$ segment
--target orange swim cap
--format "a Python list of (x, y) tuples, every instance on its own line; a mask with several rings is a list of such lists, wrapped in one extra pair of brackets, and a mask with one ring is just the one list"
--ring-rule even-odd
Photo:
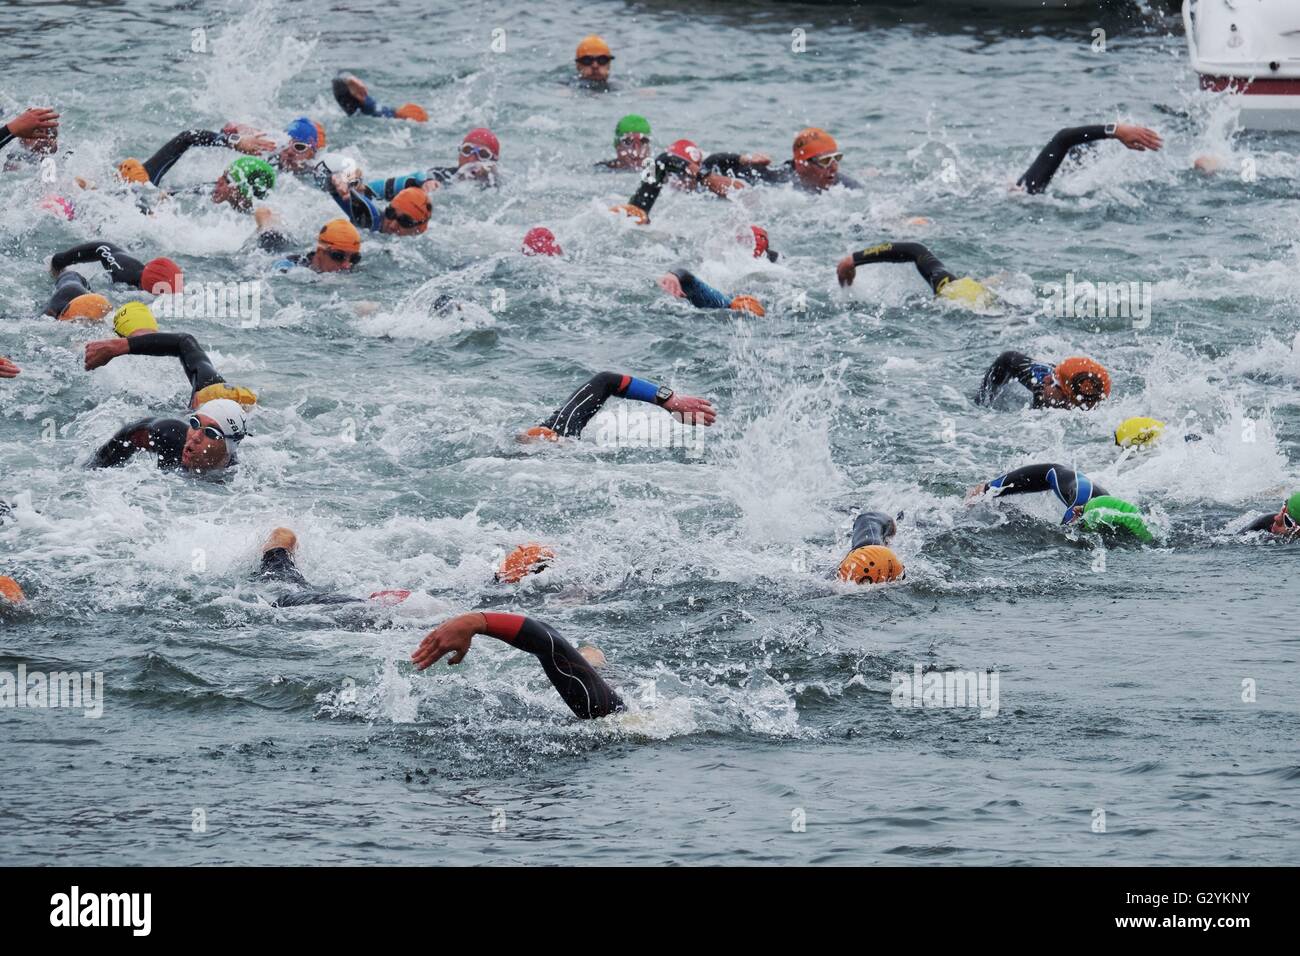
[(611, 50), (605, 40), (600, 36), (593, 34), (580, 39), (576, 49), (575, 59), (585, 56), (612, 56)]
[(6, 600), (14, 604), (21, 603), (25, 600), (25, 596), (21, 588), (15, 580), (6, 576), (0, 576), (0, 599)]
[(312, 121), (312, 122), (316, 129), (318, 135), (317, 150), (319, 151), (324, 150), (327, 144), (327, 141), (325, 129), (321, 123), (317, 121)]
[(520, 441), (558, 441), (560, 437), (558, 433), (552, 429), (542, 426), (532, 426), (520, 435)]
[(796, 135), (793, 145), (793, 157), (796, 162), (805, 162), (817, 156), (838, 151), (838, 145), (835, 139), (827, 132), (819, 128), (806, 128)]
[(545, 569), (555, 557), (554, 551), (538, 544), (531, 543), (519, 546), (505, 558), (495, 576), (497, 581), (505, 583), (516, 583), (529, 575)]
[(431, 203), (423, 188), (412, 186), (403, 189), (391, 200), (390, 207), (396, 215), (406, 215), (418, 223), (418, 231), (423, 232), (427, 229), (428, 221), (431, 216)]
[(336, 218), (326, 223), (319, 232), (317, 244), (348, 253), (356, 253), (360, 251), (361, 245), (361, 238), (359, 232), (351, 222), (342, 218)]
[(57, 318), (62, 321), (82, 320), (91, 321), (101, 321), (112, 310), (108, 299), (104, 296), (96, 293), (86, 293), (72, 299)]
[(1073, 356), (1063, 360), (1055, 366), (1053, 376), (1058, 385), (1066, 392), (1072, 402), (1089, 409), (1110, 395), (1111, 385), (1109, 374), (1099, 363), (1087, 357)]
[(863, 546), (849, 553), (841, 563), (838, 574), (840, 580), (853, 583), (882, 583), (901, 578), (905, 575), (904, 565), (890, 548), (877, 545)]
[(765, 309), (755, 297), (748, 295), (738, 295), (731, 300), (730, 307), (732, 310), (743, 311), (759, 316), (765, 316)]
[(610, 207), (610, 212), (620, 213), (635, 220), (639, 224), (644, 225), (649, 222), (648, 214), (641, 208), (631, 204), (623, 204)]
[(399, 118), (423, 123), (428, 121), (428, 113), (420, 106), (413, 103), (406, 103), (395, 109), (394, 113), (395, 117)]
[(129, 158), (119, 163), (117, 170), (119, 177), (126, 182), (141, 183), (149, 182), (149, 176), (143, 165), (138, 159)]

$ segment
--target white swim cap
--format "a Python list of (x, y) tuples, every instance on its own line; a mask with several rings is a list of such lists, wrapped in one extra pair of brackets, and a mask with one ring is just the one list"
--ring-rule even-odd
[(242, 440), (247, 435), (247, 425), (246, 416), (241, 404), (229, 399), (214, 399), (200, 405), (193, 414), (206, 416), (214, 420), (226, 439), (227, 445), (233, 455), (236, 443)]

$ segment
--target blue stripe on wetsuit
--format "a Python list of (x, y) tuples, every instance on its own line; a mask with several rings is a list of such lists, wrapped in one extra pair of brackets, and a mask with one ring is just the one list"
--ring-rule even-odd
[(413, 186), (420, 187), (430, 178), (425, 172), (414, 172), (405, 175), (383, 179), (370, 180), (366, 185), (372, 192), (386, 200), (391, 200), (403, 189)]
[(659, 387), (653, 383), (630, 376), (630, 381), (623, 396), (629, 399), (645, 402), (655, 403)]
[(718, 309), (729, 309), (731, 305), (731, 298), (700, 280), (687, 270), (677, 270), (673, 273), (679, 280), (683, 292), (688, 300), (697, 308)]
[(1073, 508), (1086, 504), (1091, 499), (1093, 487), (1091, 480), (1081, 472), (1075, 471), (1076, 488), (1073, 502), (1067, 501), (1060, 488), (1055, 468), (1048, 470), (1047, 479), (1052, 489), (1062, 503), (1067, 505), (1061, 524), (1070, 523), (1075, 517)]

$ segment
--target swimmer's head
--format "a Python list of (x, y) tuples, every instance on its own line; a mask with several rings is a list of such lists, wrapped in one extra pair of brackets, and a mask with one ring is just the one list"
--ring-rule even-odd
[(130, 183), (149, 183), (149, 176), (144, 166), (138, 159), (128, 158), (119, 163), (117, 167), (117, 174), (122, 181)]
[(158, 257), (147, 262), (142, 270), (139, 286), (141, 290), (156, 295), (169, 293), (178, 294), (183, 291), (183, 274), (180, 266), (171, 259), (164, 257)]
[(115, 333), (120, 337), (127, 338), (141, 334), (146, 334), (158, 331), (157, 320), (149, 307), (141, 302), (134, 301), (123, 304), (114, 314), (112, 321)]
[(534, 227), (527, 232), (524, 238), (522, 251), (524, 255), (560, 256), (563, 252), (553, 233), (547, 227)]
[(326, 223), (318, 234), (317, 245), (312, 258), (311, 267), (319, 272), (351, 271), (361, 260), (361, 235), (353, 224), (344, 218), (336, 218)]
[(281, 169), (299, 169), (316, 156), (318, 150), (324, 147), (316, 124), (307, 117), (299, 117), (292, 122), (285, 131), (290, 141), (278, 152)]
[(227, 399), (215, 399), (205, 403), (195, 410), (187, 420), (188, 430), (182, 451), (181, 464), (187, 470), (201, 472), (218, 470), (228, 466), (238, 444), (247, 434), (246, 418), (243, 409), (237, 402)]
[(1111, 388), (1110, 376), (1106, 370), (1092, 358), (1073, 356), (1063, 360), (1055, 366), (1053, 373), (1054, 384), (1059, 388), (1067, 405), (1090, 409), (1110, 396)]
[(1281, 509), (1274, 518), (1271, 529), (1272, 533), (1289, 537), (1300, 534), (1300, 492), (1295, 492), (1284, 503)]
[(38, 204), (40, 208), (53, 213), (69, 221), (74, 220), (76, 211), (75, 205), (71, 200), (62, 196), (53, 195), (42, 198)]
[(226, 202), (238, 209), (250, 209), (253, 199), (264, 199), (276, 185), (275, 169), (263, 159), (251, 156), (243, 156), (231, 163), (219, 179), (213, 191), (213, 202)]
[(398, 191), (384, 211), (384, 231), (398, 235), (414, 235), (424, 233), (427, 229), (432, 209), (427, 193), (420, 187), (411, 186)]
[(818, 189), (825, 189), (836, 183), (842, 154), (834, 137), (821, 128), (807, 128), (800, 131), (795, 137), (792, 148), (793, 164), (796, 174), (804, 185)]
[(518, 440), (522, 443), (545, 442), (557, 442), (560, 438), (559, 433), (550, 428), (543, 426), (534, 426), (529, 428), (518, 436)]
[(838, 576), (841, 581), (852, 583), (883, 583), (903, 578), (905, 574), (904, 564), (891, 549), (882, 545), (868, 545), (854, 550), (846, 556), (839, 567)]
[(579, 77), (584, 80), (595, 82), (604, 82), (608, 80), (614, 56), (605, 40), (597, 35), (593, 34), (580, 39), (575, 52), (575, 64)]
[(646, 225), (649, 221), (648, 214), (641, 208), (631, 204), (623, 204), (610, 207), (610, 211), (632, 219), (639, 225)]
[(25, 601), (25, 595), (19, 584), (11, 577), (0, 575), (0, 602), (6, 602), (14, 604), (19, 604)]
[(405, 103), (394, 110), (394, 117), (410, 121), (423, 123), (428, 121), (428, 114), (426, 110), (417, 104), (411, 103)]
[(687, 165), (687, 175), (693, 178), (699, 175), (701, 163), (704, 157), (701, 149), (692, 141), (685, 139), (679, 139), (671, 144), (666, 151), (669, 154), (685, 161)]
[(62, 321), (100, 322), (112, 309), (108, 299), (102, 295), (95, 293), (86, 293), (76, 297), (71, 300), (57, 318)]
[(729, 307), (732, 310), (746, 312), (760, 317), (765, 315), (765, 310), (757, 298), (751, 295), (745, 295), (741, 294), (734, 297), (731, 301)]
[(501, 583), (517, 583), (525, 577), (539, 572), (547, 568), (555, 558), (555, 551), (534, 542), (516, 547), (503, 561), (495, 576), (495, 580)]
[(946, 281), (940, 286), (937, 295), (942, 298), (973, 309), (986, 308), (992, 301), (992, 293), (982, 284), (970, 277), (962, 277)]
[(1146, 525), (1137, 506), (1114, 496), (1103, 495), (1091, 498), (1083, 507), (1080, 523), (1085, 531), (1098, 532), (1104, 531), (1128, 533), (1146, 543), (1155, 540)]
[(651, 127), (646, 119), (638, 114), (628, 114), (621, 118), (616, 125), (614, 137), (614, 145), (618, 159), (628, 165), (639, 165), (649, 158), (651, 147)]
[(1138, 447), (1154, 444), (1161, 436), (1165, 428), (1165, 423), (1153, 418), (1141, 417), (1132, 417), (1122, 422), (1115, 430), (1115, 443), (1121, 447)]
[(758, 258), (765, 257), (771, 262), (776, 262), (780, 255), (776, 251), (770, 248), (770, 241), (768, 233), (763, 227), (756, 225), (751, 225), (747, 233), (742, 231), (740, 235), (740, 241), (752, 241), (753, 257)]
[(458, 158), (458, 166), (462, 167), (472, 163), (496, 163), (500, 157), (500, 146), (498, 138), (488, 128), (480, 127), (471, 130), (466, 134), (461, 143)]

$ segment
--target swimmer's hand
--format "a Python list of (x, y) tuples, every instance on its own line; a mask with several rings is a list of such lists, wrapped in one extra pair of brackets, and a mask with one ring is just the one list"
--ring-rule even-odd
[(238, 133), (230, 138), (230, 146), (242, 153), (252, 155), (271, 151), (275, 149), (274, 141), (259, 133)]
[(451, 666), (462, 662), (470, 649), (473, 636), (487, 631), (486, 621), (482, 613), (472, 612), (460, 615), (444, 622), (427, 634), (410, 658), (418, 670), (425, 670), (450, 652), (454, 656), (448, 661)]
[(686, 424), (701, 424), (710, 427), (716, 419), (717, 414), (713, 405), (706, 399), (688, 396), (680, 396), (675, 394), (662, 406), (669, 411), (680, 421)]
[(839, 261), (836, 268), (837, 276), (840, 285), (844, 287), (852, 285), (856, 274), (856, 266), (851, 254)]
[(743, 181), (731, 178), (714, 173), (710, 173), (702, 178), (703, 184), (714, 194), (724, 198), (731, 193), (744, 189), (746, 185)]
[(1136, 125), (1123, 124), (1116, 127), (1115, 138), (1131, 150), (1140, 151), (1159, 151), (1163, 145), (1162, 139), (1154, 130)]
[(0, 356), (0, 378), (11, 378), (15, 377), (20, 373), (20, 369), (11, 360), (6, 357)]
[(91, 341), (86, 345), (84, 367), (88, 371), (104, 366), (113, 359), (129, 352), (128, 340), (124, 338)]
[(6, 124), (8, 129), (14, 136), (25, 139), (33, 136), (39, 132), (50, 130), (57, 130), (59, 114), (52, 109), (46, 108), (30, 108)]
[(257, 227), (259, 231), (263, 231), (276, 220), (276, 215), (270, 207), (259, 207), (254, 210), (254, 216)]
[(364, 102), (368, 97), (368, 90), (364, 82), (354, 76), (348, 76), (345, 81), (350, 94), (356, 99)]
[(965, 499), (965, 505), (968, 507), (975, 504), (988, 490), (988, 483), (981, 483), (968, 490)]
[(771, 158), (763, 153), (753, 153), (751, 154), (742, 154), (739, 159), (741, 165), (756, 166), (766, 166), (771, 164)]

